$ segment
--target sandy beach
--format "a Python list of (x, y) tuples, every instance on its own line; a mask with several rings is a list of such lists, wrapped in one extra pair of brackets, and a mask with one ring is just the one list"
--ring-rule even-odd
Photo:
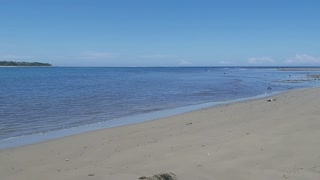
[(9, 149), (0, 150), (0, 180), (100, 180), (133, 180), (143, 176), (150, 176), (163, 172), (173, 172), (180, 180), (236, 180), (274, 180), (278, 179), (315, 180), (320, 179), (320, 108), (320, 88), (315, 88), (296, 90), (266, 98), (224, 105), (190, 112), (175, 116), (133, 125), (126, 126), (90, 132), (32, 145)]

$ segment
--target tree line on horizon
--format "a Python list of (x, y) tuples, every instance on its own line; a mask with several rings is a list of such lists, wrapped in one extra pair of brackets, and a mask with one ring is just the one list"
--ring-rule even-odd
[(0, 61), (0, 66), (52, 66), (52, 65), (48, 63), (34, 62), (24, 62), (8, 61)]

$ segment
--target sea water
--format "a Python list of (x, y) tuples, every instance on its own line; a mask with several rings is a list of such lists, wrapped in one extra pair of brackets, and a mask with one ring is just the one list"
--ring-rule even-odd
[[(290, 71), (281, 71), (276, 68), (215, 67), (182, 67), (160, 68), (75, 68), (59, 67), (37, 68), (18, 68), (0, 68), (0, 148), (26, 144), (100, 128), (111, 127), (149, 120), (176, 113), (172, 111), (179, 112), (179, 108), (188, 107), (183, 112), (190, 110), (200, 104), (211, 103), (215, 104), (242, 98), (248, 98), (260, 95), (296, 88), (315, 86), (320, 82), (306, 77), (307, 74), (318, 72)], [(297, 78), (299, 83), (293, 83)]]

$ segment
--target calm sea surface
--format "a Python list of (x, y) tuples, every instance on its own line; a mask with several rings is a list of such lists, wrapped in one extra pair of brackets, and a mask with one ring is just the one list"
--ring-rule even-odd
[[(314, 86), (318, 86), (320, 81), (305, 81), (298, 83), (292, 83), (291, 80), (298, 79), (308, 80), (305, 75), (317, 72), (299, 72), (279, 71), (275, 68), (212, 68), (208, 67), (198, 68), (64, 68), (54, 67), (52, 68), (0, 68), (0, 141), (10, 138), (42, 133), (82, 126), (99, 122), (107, 122), (114, 119), (184, 106), (212, 102), (217, 102), (253, 96), (296, 88)], [(267, 90), (269, 86), (273, 90)]]

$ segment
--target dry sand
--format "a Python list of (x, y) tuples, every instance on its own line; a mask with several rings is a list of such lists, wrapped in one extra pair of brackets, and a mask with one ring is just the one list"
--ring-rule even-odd
[(243, 102), (195, 111), (171, 117), (139, 124), (90, 132), (37, 144), (12, 149), (0, 150), (0, 180), (135, 180), (142, 176), (150, 176), (162, 172), (173, 172), (182, 180), (274, 180), (278, 179), (313, 180), (320, 180), (320, 89), (310, 89), (296, 90), (272, 97), (274, 101), (266, 101), (270, 98)]

